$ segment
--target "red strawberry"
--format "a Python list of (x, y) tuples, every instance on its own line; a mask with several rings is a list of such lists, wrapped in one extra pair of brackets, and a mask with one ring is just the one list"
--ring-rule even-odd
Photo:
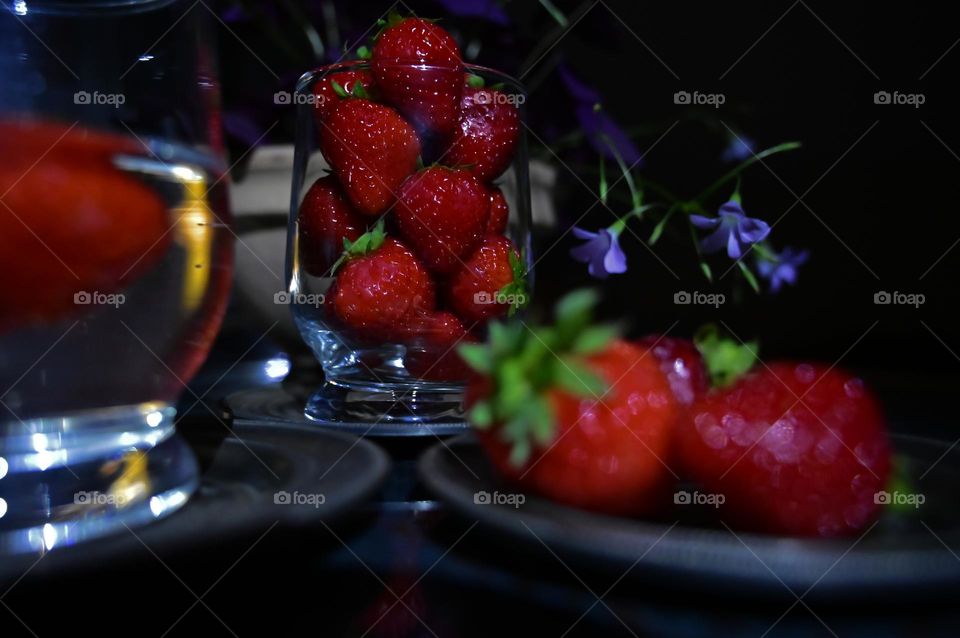
[(774, 533), (808, 536), (834, 536), (854, 534), (865, 527), (878, 513), (874, 495), (887, 484), (891, 463), (885, 420), (878, 402), (861, 380), (823, 365), (778, 362), (747, 374), (726, 390), (714, 391), (692, 406), (689, 417), (678, 430), (679, 452), (686, 470), (708, 490), (726, 497), (721, 513), (744, 527)]
[(144, 155), (143, 149), (137, 142), (122, 137), (54, 124), (9, 122), (0, 122), (0, 157), (5, 158), (0, 173), (0, 272), (0, 331), (30, 322), (53, 321), (78, 309), (73, 296), (80, 291), (108, 293), (118, 291), (154, 265), (165, 254), (175, 234), (170, 232), (173, 221), (162, 198), (137, 178), (114, 167), (111, 159), (119, 154)]
[(430, 21), (417, 18), (401, 18), (392, 15), (389, 24), (378, 37), (372, 51), (372, 71), (378, 87), (387, 101), (391, 103), (421, 131), (445, 137), (453, 131), (456, 125), (462, 90), (463, 76), (461, 55), (457, 43), (444, 29)]
[(450, 306), (461, 319), (469, 324), (484, 321), (525, 305), (529, 296), (526, 289), (524, 267), (512, 242), (505, 237), (498, 235), (488, 235), (474, 253), (461, 265), (457, 266), (447, 282), (447, 299)]
[(703, 359), (693, 342), (686, 339), (654, 335), (650, 335), (639, 340), (637, 344), (649, 350), (659, 362), (661, 370), (667, 378), (675, 397), (680, 405), (689, 406), (709, 390), (709, 381)]
[(348, 98), (340, 101), (334, 111), (321, 125), (321, 150), (338, 177), (347, 195), (359, 212), (368, 215), (379, 215), (394, 202), (397, 189), (415, 169), (420, 148), (416, 134), (410, 125), (392, 108), (363, 99)]
[(671, 430), (679, 409), (655, 358), (639, 347), (618, 339), (611, 340), (609, 330), (588, 327), (593, 295), (584, 291), (567, 296), (558, 306), (556, 327), (530, 330), (515, 321), (491, 333), (491, 345), (460, 347), (461, 355), (481, 374), (468, 385), (466, 400), (471, 420), (491, 461), (502, 475), (524, 488), (566, 504), (611, 514), (636, 514), (653, 512), (666, 502), (673, 474), (663, 462), (670, 457)]
[(408, 178), (400, 188), (396, 210), (397, 223), (402, 237), (431, 270), (440, 274), (452, 272), (478, 246), (484, 235), (488, 220), (490, 205), (489, 195), (483, 186), (467, 171), (438, 166), (425, 169)]
[[(482, 79), (471, 75), (462, 97), (456, 132), (444, 161), (448, 164), (466, 166), (482, 181), (491, 181), (503, 173), (508, 167), (514, 155), (519, 138), (520, 128), (520, 119), (514, 96), (489, 88), (482, 88)], [(479, 81), (480, 86), (472, 86), (474, 80)]]
[(500, 188), (495, 187), (490, 190), (490, 214), (487, 227), (487, 234), (501, 234), (505, 233), (507, 228), (509, 215), (509, 206)]
[[(315, 97), (316, 115), (318, 126), (322, 126), (322, 121), (329, 117), (345, 94), (352, 94), (356, 91), (361, 94), (365, 93), (369, 94), (374, 91), (374, 82), (373, 77), (367, 69), (349, 69), (331, 73), (320, 79), (313, 85), (313, 93)], [(336, 90), (334, 84), (340, 87), (342, 94)], [(357, 89), (358, 85), (361, 89)]]
[(425, 268), (403, 244), (391, 238), (383, 238), (382, 225), (378, 224), (376, 228), (355, 241), (347, 251), (348, 261), (337, 274), (330, 296), (335, 317), (361, 338), (377, 340), (393, 340), (399, 326), (412, 317), (433, 311), (435, 303), (434, 286)]
[(344, 251), (344, 238), (352, 242), (365, 232), (366, 221), (352, 206), (345, 197), (335, 176), (329, 175), (317, 180), (306, 193), (298, 214), (299, 248), (301, 255), (301, 261), (308, 273), (318, 277), (330, 276), (329, 269)]
[(407, 327), (404, 342), (409, 344), (405, 364), (406, 368), (415, 376), (422, 379), (437, 381), (455, 381), (467, 379), (470, 371), (457, 353), (455, 347), (459, 343), (468, 343), (476, 341), (465, 329), (460, 320), (454, 315), (448, 312), (437, 312), (419, 316), (411, 320)]

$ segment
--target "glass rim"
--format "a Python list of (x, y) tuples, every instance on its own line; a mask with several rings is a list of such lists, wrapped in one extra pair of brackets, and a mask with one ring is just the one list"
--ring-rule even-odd
[[(31, 14), (55, 16), (70, 16), (83, 17), (95, 14), (99, 11), (109, 11), (111, 15), (133, 14), (162, 8), (176, 3), (181, 0), (93, 0), (89, 1), (79, 0), (29, 0), (24, 3), (24, 17)], [(9, 10), (14, 11), (13, 2)]]
[[(305, 72), (298, 80), (296, 87), (296, 92), (305, 92), (308, 86), (316, 80), (330, 73), (361, 69), (369, 69), (371, 65), (370, 60), (349, 60), (320, 66)], [(464, 63), (461, 70), (465, 73), (471, 73), (496, 80), (497, 82), (511, 87), (523, 95), (527, 95), (527, 90), (521, 81), (510, 75), (496, 69), (480, 65)], [(450, 72), (449, 68), (426, 64), (412, 63), (395, 63), (390, 66)]]

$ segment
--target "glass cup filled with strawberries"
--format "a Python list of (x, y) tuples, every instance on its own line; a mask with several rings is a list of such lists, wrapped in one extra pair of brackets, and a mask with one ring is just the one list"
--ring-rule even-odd
[(456, 352), (457, 345), (483, 338), (488, 322), (521, 311), (530, 301), (531, 275), (529, 191), (523, 121), (526, 94), (517, 81), (496, 71), (464, 64), (455, 40), (440, 26), (427, 20), (390, 16), (361, 60), (324, 67), (304, 75), (297, 88), (298, 129), (288, 252), (288, 301), (302, 335), (321, 363), (327, 383), (307, 403), (307, 416), (320, 421), (431, 423), (459, 420), (463, 383), (468, 372)]

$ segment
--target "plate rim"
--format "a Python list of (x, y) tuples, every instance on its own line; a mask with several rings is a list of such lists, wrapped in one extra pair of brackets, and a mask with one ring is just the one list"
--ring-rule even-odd
[[(859, 548), (859, 540), (851, 547), (854, 537), (827, 539), (776, 536), (750, 532), (728, 533), (721, 529), (687, 526), (679, 527), (684, 534), (680, 539), (667, 535), (675, 526), (661, 522), (610, 516), (571, 507), (534, 496), (537, 507), (532, 511), (500, 505), (477, 505), (466, 498), (465, 473), (449, 474), (441, 471), (441, 459), (460, 446), (479, 444), (471, 433), (432, 446), (423, 452), (417, 462), (418, 476), (426, 488), (454, 511), (513, 539), (520, 538), (541, 547), (549, 540), (548, 548), (559, 550), (572, 558), (608, 568), (629, 565), (641, 554), (645, 557), (631, 571), (636, 576), (643, 573), (670, 573), (708, 582), (740, 581), (746, 587), (767, 588), (772, 584), (789, 596), (787, 588), (801, 592), (814, 585), (818, 594), (833, 594), (874, 592), (895, 588), (901, 590), (914, 586), (960, 586), (960, 561), (943, 561), (947, 548), (931, 543), (922, 548)], [(909, 435), (891, 435), (895, 439), (909, 439), (946, 448), (950, 442)], [(793, 572), (796, 562), (782, 559), (788, 551), (802, 553), (805, 565)], [(623, 538), (647, 543), (643, 551), (638, 544), (628, 555)], [(910, 570), (895, 572), (897, 562), (924, 563)], [(833, 569), (843, 560), (849, 560), (852, 555), (859, 568)], [(587, 549), (582, 536), (588, 531), (595, 535), (592, 552)], [(814, 569), (813, 565), (829, 565), (826, 574)], [(959, 529), (942, 538), (960, 539)], [(454, 473), (465, 462), (450, 461)], [(573, 533), (555, 533), (560, 527), (573, 529)], [(520, 534), (520, 524), (526, 525), (531, 534)], [(574, 512), (573, 525), (562, 520)], [(497, 486), (478, 485), (486, 490)]]

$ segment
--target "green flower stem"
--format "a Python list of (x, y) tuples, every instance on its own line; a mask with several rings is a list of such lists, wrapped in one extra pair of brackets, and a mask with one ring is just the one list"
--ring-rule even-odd
[(753, 244), (753, 250), (763, 259), (769, 261), (778, 262), (779, 258), (772, 250), (766, 242), (761, 242), (759, 243)]
[(650, 209), (659, 206), (659, 204), (651, 204), (635, 208), (626, 213), (615, 222), (608, 227), (608, 231), (612, 233), (615, 236), (619, 236), (622, 231), (626, 228), (627, 223), (631, 218), (642, 219), (643, 214)]
[(658, 183), (642, 177), (637, 179), (637, 183), (667, 200), (672, 204), (679, 203), (683, 201), (666, 188)]
[(631, 171), (614, 145), (607, 135), (603, 135), (602, 139), (613, 155), (617, 163), (628, 186), (631, 195), (631, 199), (634, 209), (640, 208), (642, 200), (642, 191), (638, 188)]
[(566, 27), (568, 23), (567, 18), (564, 13), (557, 8), (550, 0), (540, 0), (541, 5), (561, 27)]
[(601, 203), (605, 206), (607, 205), (608, 196), (609, 192), (604, 158), (601, 155), (600, 162), (600, 181), (599, 186)]
[(688, 226), (690, 233), (691, 240), (694, 246), (701, 270), (709, 282), (713, 283), (712, 271), (710, 268), (708, 263), (704, 260), (694, 225), (690, 222), (688, 216)]
[(663, 217), (656, 225), (649, 238), (647, 243), (651, 246), (655, 244), (662, 234), (666, 224), (675, 212), (681, 207), (679, 203), (675, 202), (667, 210), (667, 211)]
[(691, 201), (702, 202), (707, 198), (733, 179), (737, 177), (747, 168), (753, 164), (767, 157), (778, 153), (797, 149), (801, 147), (801, 143), (797, 142), (786, 142), (764, 150), (745, 160), (715, 182), (699, 195)]

